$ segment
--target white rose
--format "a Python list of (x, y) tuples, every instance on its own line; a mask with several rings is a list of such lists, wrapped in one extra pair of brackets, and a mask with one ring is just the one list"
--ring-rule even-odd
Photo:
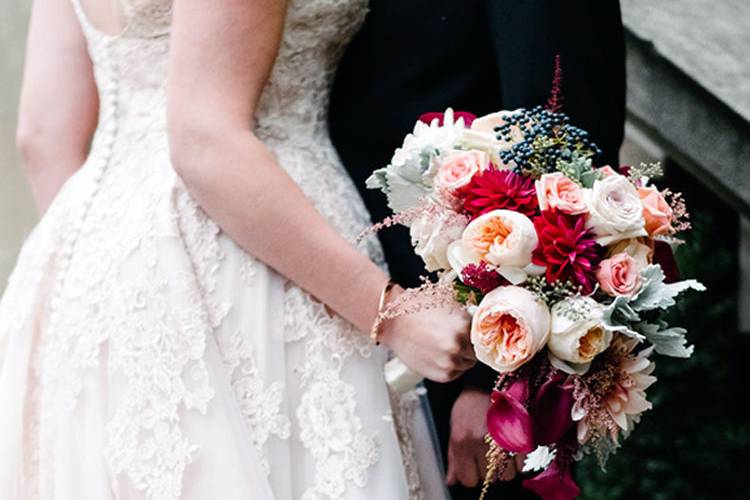
[(588, 297), (572, 297), (556, 303), (551, 309), (551, 331), (548, 346), (551, 353), (561, 360), (578, 365), (589, 363), (599, 354), (608, 348), (612, 338), (612, 332), (605, 328), (602, 323), (603, 307), (594, 300)]
[[(515, 110), (513, 111), (501, 111), (489, 114), (475, 119), (472, 123), (470, 129), (474, 131), (489, 133), (495, 136), (497, 131), (495, 129), (506, 124), (506, 119), (516, 114), (520, 110)], [(524, 138), (523, 132), (519, 127), (515, 126), (511, 129), (512, 142), (511, 145), (517, 142), (521, 142)]]
[(453, 269), (461, 276), (461, 270), (470, 263), (478, 264), (484, 262), (497, 268), (498, 272), (512, 283), (517, 284), (524, 281), (527, 273), (524, 269), (531, 264), (532, 254), (538, 243), (538, 237), (532, 221), (523, 214), (508, 210), (493, 210), (473, 220), (463, 232), (461, 239), (448, 246), (448, 258)]
[(624, 176), (617, 174), (612, 174), (595, 182), (593, 188), (587, 193), (590, 215), (586, 225), (592, 229), (597, 237), (597, 243), (605, 246), (621, 240), (643, 236), (647, 236), (640, 197), (634, 185)]
[(433, 214), (426, 214), (413, 222), (410, 228), (411, 239), (415, 249), (415, 253), (423, 259), (427, 271), (431, 272), (451, 268), (447, 255), (448, 245), (461, 237), (463, 231), (468, 221), (465, 217), (457, 214), (441, 213), (437, 215)]
[(611, 256), (620, 253), (625, 253), (631, 256), (636, 262), (640, 268), (644, 268), (651, 263), (653, 251), (649, 246), (642, 243), (636, 239), (630, 240), (623, 240), (608, 249), (608, 254)]
[(514, 144), (523, 141), (524, 137), (522, 130), (515, 126), (511, 131), (512, 141), (506, 141), (498, 139), (495, 128), (504, 125), (507, 117), (513, 115), (517, 111), (500, 111), (475, 119), (472, 123), (470, 128), (462, 130), (459, 136), (459, 142), (467, 146), (484, 151), (488, 153), (493, 164), (499, 168), (507, 167), (500, 158), (499, 151), (509, 150)]

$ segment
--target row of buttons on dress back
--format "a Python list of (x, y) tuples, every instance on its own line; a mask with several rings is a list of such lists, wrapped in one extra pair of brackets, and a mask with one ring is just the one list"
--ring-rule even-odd
[(79, 211), (72, 220), (70, 230), (66, 232), (60, 255), (60, 259), (50, 314), (50, 324), (55, 325), (59, 320), (59, 300), (54, 300), (63, 292), (63, 288), (68, 271), (70, 267), (76, 244), (79, 238), (93, 202), (99, 190), (104, 175), (110, 164), (118, 131), (119, 92), (118, 77), (118, 64), (112, 53), (111, 46), (112, 40), (104, 39), (102, 47), (105, 56), (100, 63), (106, 65), (106, 78), (101, 84), (103, 88), (99, 88), (100, 104), (105, 111), (100, 118), (102, 127), (98, 133), (92, 148), (92, 157), (97, 162), (87, 165), (91, 172), (91, 186), (90, 190), (77, 208)]

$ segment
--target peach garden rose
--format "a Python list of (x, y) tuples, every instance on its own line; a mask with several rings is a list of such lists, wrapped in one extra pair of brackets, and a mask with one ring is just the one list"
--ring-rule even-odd
[(532, 221), (523, 214), (508, 210), (493, 210), (473, 220), (465, 229), (461, 239), (451, 244), (448, 249), (448, 258), (453, 269), (460, 275), (463, 268), (470, 263), (478, 264), (484, 262), (498, 268), (498, 272), (516, 285), (526, 277), (523, 269), (531, 263), (532, 253), (538, 243), (538, 237)]
[(501, 373), (513, 371), (533, 358), (545, 345), (549, 336), (550, 314), (546, 305), (535, 295), (524, 288), (513, 286), (502, 286), (488, 293), (479, 304), (473, 318), (471, 330), (471, 341), (474, 346), (477, 359)]
[(668, 235), (674, 231), (672, 225), (674, 219), (673, 210), (667, 202), (664, 197), (654, 186), (649, 187), (639, 187), (638, 191), (643, 207), (643, 215), (646, 230), (651, 237)]

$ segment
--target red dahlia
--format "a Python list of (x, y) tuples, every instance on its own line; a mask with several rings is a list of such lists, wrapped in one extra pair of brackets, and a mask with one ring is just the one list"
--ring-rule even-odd
[(480, 174), (474, 176), (470, 183), (464, 188), (463, 209), (474, 218), (496, 209), (506, 209), (516, 211), (530, 217), (537, 213), (538, 205), (535, 188), (532, 179), (520, 175), (510, 170), (499, 170), (491, 168)]
[(594, 236), (585, 226), (585, 215), (570, 215), (547, 210), (533, 220), (539, 239), (539, 244), (533, 254), (533, 262), (538, 265), (546, 266), (546, 278), (548, 282), (565, 281), (569, 280), (582, 287), (583, 293), (587, 294), (592, 292), (596, 281), (595, 274), (596, 268), (601, 258), (601, 247), (595, 243)]

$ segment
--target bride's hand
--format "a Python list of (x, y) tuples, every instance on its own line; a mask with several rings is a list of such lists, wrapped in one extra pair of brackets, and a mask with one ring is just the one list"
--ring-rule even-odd
[[(380, 330), (379, 340), (389, 348), (413, 371), (431, 380), (438, 382), (448, 382), (457, 378), (477, 362), (469, 339), (470, 317), (466, 312), (455, 308), (439, 308), (417, 313), (404, 315), (384, 322)], [(389, 299), (392, 300), (404, 290), (397, 287), (391, 292)]]

